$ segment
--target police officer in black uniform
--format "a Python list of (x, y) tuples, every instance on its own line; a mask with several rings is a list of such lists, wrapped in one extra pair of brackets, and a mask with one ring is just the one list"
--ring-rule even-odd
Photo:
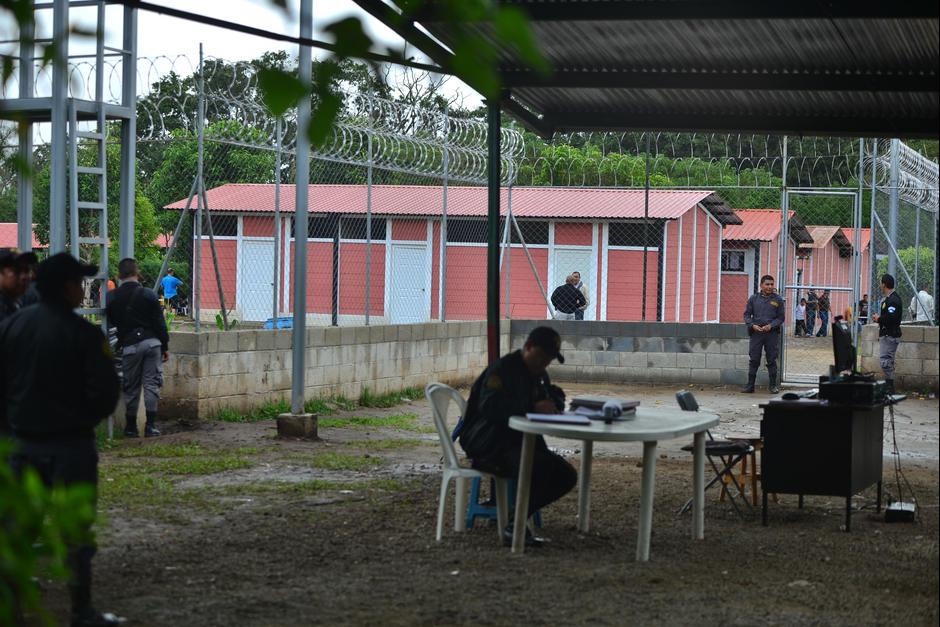
[(753, 394), (762, 351), (766, 354), (766, 360), (769, 378), (769, 391), (773, 394), (779, 393), (777, 361), (781, 338), (781, 329), (785, 321), (785, 301), (774, 290), (775, 281), (771, 275), (763, 275), (760, 282), (760, 291), (749, 298), (744, 314), (744, 321), (747, 326), (750, 337), (749, 348), (749, 368), (747, 385), (740, 391)]
[[(461, 446), (472, 460), (473, 467), (502, 477), (513, 478), (518, 476), (523, 435), (507, 426), (512, 415), (524, 415), (529, 412), (556, 413), (564, 410), (564, 392), (550, 383), (546, 368), (554, 358), (564, 364), (560, 349), (561, 341), (557, 331), (548, 327), (537, 327), (529, 335), (522, 349), (509, 353), (490, 365), (472, 386), (460, 439)], [(577, 473), (563, 458), (549, 451), (543, 437), (539, 436), (535, 445), (528, 516), (565, 495), (576, 485)], [(527, 546), (538, 546), (542, 541), (527, 533)], [(504, 530), (504, 543), (511, 545), (512, 526)]]
[(902, 301), (895, 291), (895, 278), (889, 274), (884, 274), (881, 278), (881, 287), (884, 297), (879, 312), (871, 317), (879, 326), (879, 338), (880, 362), (884, 373), (888, 394), (894, 394), (895, 355), (901, 340)]
[[(0, 326), (0, 414), (8, 418), (16, 448), (11, 458), (12, 469), (19, 474), (27, 466), (35, 468), (46, 485), (97, 484), (97, 456), (94, 427), (115, 409), (120, 389), (109, 345), (99, 329), (73, 312), (84, 299), (83, 280), (97, 272), (96, 266), (83, 264), (67, 253), (60, 253), (52, 256), (39, 265), (37, 276), (40, 304), (20, 309)], [(69, 547), (68, 561), (72, 575), (69, 587), (72, 604), (72, 626), (116, 625), (122, 622), (116, 616), (96, 612), (91, 603), (91, 561), (96, 549), (93, 545)]]

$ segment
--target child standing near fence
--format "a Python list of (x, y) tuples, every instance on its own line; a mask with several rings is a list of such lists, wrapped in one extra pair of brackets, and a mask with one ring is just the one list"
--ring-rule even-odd
[(801, 337), (807, 334), (806, 326), (806, 299), (802, 298), (799, 303), (795, 308), (795, 337)]

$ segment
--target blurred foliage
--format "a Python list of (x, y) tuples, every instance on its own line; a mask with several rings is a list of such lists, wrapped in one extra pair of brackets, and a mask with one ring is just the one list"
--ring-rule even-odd
[[(92, 542), (90, 527), (95, 517), (94, 487), (89, 485), (47, 488), (33, 469), (27, 468), (20, 477), (15, 476), (9, 464), (4, 461), (0, 466), (0, 625), (22, 624), (22, 616), (33, 615), (45, 624), (55, 624), (54, 619), (43, 607), (38, 577), (50, 577), (64, 581), (69, 575), (66, 562), (67, 546)], [(7, 460), (13, 448), (11, 441), (0, 438), (0, 460)]]

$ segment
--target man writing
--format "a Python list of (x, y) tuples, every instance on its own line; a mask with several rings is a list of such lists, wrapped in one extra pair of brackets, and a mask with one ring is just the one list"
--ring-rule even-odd
[(744, 314), (744, 321), (747, 326), (750, 337), (749, 348), (749, 367), (747, 385), (740, 391), (744, 393), (753, 393), (755, 389), (756, 374), (759, 367), (762, 351), (765, 355), (769, 379), (769, 390), (772, 395), (779, 392), (777, 377), (777, 359), (781, 337), (780, 330), (785, 320), (785, 301), (775, 292), (773, 276), (765, 275), (760, 280), (760, 292), (751, 296), (748, 300)]
[(124, 435), (138, 438), (137, 415), (141, 392), (143, 388), (146, 416), (145, 437), (160, 436), (156, 423), (160, 390), (163, 383), (162, 363), (167, 362), (169, 336), (158, 298), (154, 292), (140, 284), (138, 265), (132, 257), (120, 260), (118, 267), (119, 287), (108, 294), (107, 313), (109, 325), (117, 328), (118, 343), (122, 348), (123, 389), (126, 407)]
[(895, 280), (891, 274), (884, 274), (881, 278), (881, 287), (884, 298), (881, 304), (880, 312), (872, 316), (873, 321), (879, 325), (879, 337), (880, 363), (885, 376), (885, 381), (888, 394), (894, 394), (895, 355), (899, 346), (901, 337), (902, 304), (900, 298), (894, 290)]
[[(0, 416), (8, 419), (17, 448), (11, 459), (12, 469), (19, 475), (27, 467), (35, 468), (45, 485), (97, 484), (97, 455), (94, 430), (96, 425), (113, 411), (118, 398), (119, 386), (109, 346), (99, 329), (73, 312), (84, 299), (83, 279), (97, 272), (96, 266), (83, 264), (67, 253), (58, 253), (39, 265), (36, 282), (40, 298), (40, 304), (21, 309), (0, 325)], [(91, 541), (84, 545), (68, 547), (68, 562), (72, 577), (69, 583), (73, 626), (94, 626), (117, 625), (122, 621), (112, 615), (99, 613), (92, 606), (92, 559), (96, 550)]]
[[(536, 327), (529, 335), (522, 349), (508, 354), (491, 364), (473, 384), (460, 437), (460, 444), (472, 461), (474, 468), (503, 477), (518, 477), (523, 434), (508, 427), (510, 416), (530, 413), (556, 413), (564, 410), (564, 393), (550, 383), (546, 369), (553, 359), (565, 363), (559, 351), (561, 342), (559, 334), (549, 327)], [(577, 473), (563, 458), (549, 451), (543, 437), (539, 436), (536, 441), (532, 470), (531, 495), (527, 517), (562, 497), (573, 488), (577, 480)], [(512, 522), (504, 531), (504, 543), (509, 547), (512, 539)], [(526, 545), (539, 546), (541, 541), (527, 533)]]

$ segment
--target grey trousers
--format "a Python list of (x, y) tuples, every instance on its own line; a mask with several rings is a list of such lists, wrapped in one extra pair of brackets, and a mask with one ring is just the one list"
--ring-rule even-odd
[(126, 415), (136, 416), (140, 400), (141, 390), (143, 389), (145, 409), (149, 413), (156, 413), (160, 396), (160, 389), (163, 384), (163, 368), (161, 347), (158, 342), (154, 347), (146, 341), (125, 347), (122, 356), (123, 382), (123, 390), (126, 408)]
[(888, 336), (882, 336), (879, 341), (880, 357), (880, 364), (887, 380), (893, 380), (895, 369), (895, 357), (901, 338), (896, 338)]

